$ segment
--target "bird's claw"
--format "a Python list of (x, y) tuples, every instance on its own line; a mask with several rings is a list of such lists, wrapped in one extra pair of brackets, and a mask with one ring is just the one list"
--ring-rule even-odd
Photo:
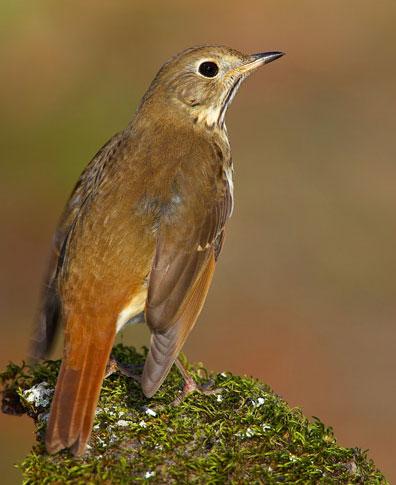
[(210, 380), (202, 385), (197, 384), (191, 377), (185, 381), (184, 388), (172, 403), (173, 406), (177, 406), (181, 404), (188, 395), (195, 392), (198, 392), (205, 395), (212, 395), (221, 394), (223, 388), (214, 388), (214, 381)]
[(141, 367), (124, 364), (120, 362), (112, 356), (111, 356), (106, 367), (105, 378), (109, 377), (111, 375), (116, 372), (119, 372), (125, 376), (131, 378), (140, 384), (141, 382), (141, 376), (138, 372), (141, 368)]

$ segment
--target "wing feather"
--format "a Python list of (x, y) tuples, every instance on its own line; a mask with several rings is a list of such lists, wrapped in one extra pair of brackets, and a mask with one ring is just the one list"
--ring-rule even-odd
[(72, 193), (55, 232), (51, 254), (41, 300), (41, 307), (34, 328), (30, 346), (30, 357), (34, 360), (45, 358), (49, 353), (53, 345), (58, 329), (62, 311), (58, 288), (58, 278), (61, 271), (67, 263), (68, 243), (75, 227), (84, 210), (84, 208), (102, 180), (104, 171), (105, 165), (111, 162), (123, 138), (123, 133), (118, 133), (111, 138), (108, 143), (103, 146), (84, 170)]
[[(222, 178), (211, 195), (205, 199), (199, 200), (190, 193), (188, 199), (190, 203), (182, 206), (172, 219), (163, 221), (159, 230), (156, 252), (150, 276), (147, 301), (145, 311), (146, 321), (152, 333), (151, 348), (144, 369), (142, 383), (143, 390), (147, 396), (153, 395), (164, 380), (201, 311), (211, 281), (215, 263), (221, 250), (224, 236), (224, 226), (232, 210), (232, 195), (226, 179)], [(194, 224), (189, 225), (188, 220), (193, 220)]]
[(142, 387), (144, 394), (148, 397), (152, 397), (162, 384), (194, 325), (203, 306), (212, 279), (215, 266), (214, 254), (212, 249), (210, 257), (205, 267), (188, 296), (182, 310), (177, 319), (172, 326), (168, 327), (165, 331), (152, 333), (150, 351), (146, 359), (142, 379)]

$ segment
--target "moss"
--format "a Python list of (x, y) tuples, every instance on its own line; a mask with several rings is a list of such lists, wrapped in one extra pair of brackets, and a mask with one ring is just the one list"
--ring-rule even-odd
[[(197, 380), (203, 383), (210, 377), (222, 393), (211, 395), (191, 394), (178, 408), (171, 405), (181, 386), (181, 377), (174, 370), (154, 399), (145, 399), (137, 383), (117, 373), (104, 381), (89, 450), (84, 458), (73, 458), (67, 450), (51, 457), (44, 452), (43, 439), (50, 400), (59, 367), (59, 361), (49, 361), (33, 366), (11, 364), (0, 376), (3, 387), (3, 411), (17, 413), (27, 412), (37, 423), (37, 443), (29, 456), (19, 465), (25, 484), (70, 483), (203, 483), (207, 484), (228, 483), (295, 483), (380, 484), (388, 482), (363, 450), (356, 448), (344, 448), (338, 445), (331, 428), (327, 427), (317, 418), (310, 422), (299, 409), (292, 409), (267, 386), (254, 379), (223, 373), (210, 376), (200, 364), (190, 369)], [(132, 348), (119, 345), (114, 349), (115, 356), (123, 362), (136, 366), (143, 365), (145, 350), (142, 355)]]

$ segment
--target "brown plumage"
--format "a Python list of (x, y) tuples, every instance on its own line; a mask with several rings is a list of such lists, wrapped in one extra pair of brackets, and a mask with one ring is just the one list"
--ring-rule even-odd
[(49, 353), (59, 321), (65, 325), (64, 355), (51, 410), (46, 437), (47, 450), (51, 453), (70, 447), (75, 455), (83, 454), (89, 439), (98, 398), (116, 332), (127, 322), (143, 314), (152, 334), (150, 350), (143, 371), (142, 390), (148, 398), (158, 390), (178, 355), (203, 306), (223, 242), (224, 226), (232, 211), (232, 164), (224, 121), (225, 112), (242, 80), (257, 67), (280, 57), (281, 53), (246, 55), (225, 47), (208, 46), (189, 49), (174, 57), (162, 67), (144, 97), (135, 117), (126, 129), (112, 138), (97, 154), (82, 174), (69, 200), (55, 235), (54, 246), (44, 294), (42, 309), (34, 338), (32, 354), (38, 359)]

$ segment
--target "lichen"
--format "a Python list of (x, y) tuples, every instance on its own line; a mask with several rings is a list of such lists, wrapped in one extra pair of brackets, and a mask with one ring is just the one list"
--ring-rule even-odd
[[(50, 398), (55, 384), (60, 361), (48, 361), (34, 366), (10, 364), (0, 377), (3, 387), (3, 411), (16, 414), (27, 413), (36, 421), (37, 442), (30, 454), (18, 465), (23, 475), (25, 484), (73, 483), (200, 483), (204, 484), (241, 483), (289, 483), (384, 484), (388, 482), (363, 450), (356, 448), (345, 448), (338, 445), (331, 428), (326, 426), (318, 419), (308, 420), (299, 409), (290, 407), (267, 386), (252, 378), (236, 376), (229, 373), (209, 374), (202, 365), (191, 366), (190, 371), (201, 384), (210, 378), (221, 393), (210, 395), (194, 393), (176, 407), (172, 404), (181, 386), (181, 377), (173, 370), (154, 399), (145, 399), (136, 381), (116, 373), (104, 381), (90, 443), (86, 455), (76, 459), (67, 450), (53, 456), (46, 454), (43, 443)], [(142, 366), (146, 351), (140, 353), (132, 348), (119, 345), (113, 350), (118, 360), (133, 366)]]

